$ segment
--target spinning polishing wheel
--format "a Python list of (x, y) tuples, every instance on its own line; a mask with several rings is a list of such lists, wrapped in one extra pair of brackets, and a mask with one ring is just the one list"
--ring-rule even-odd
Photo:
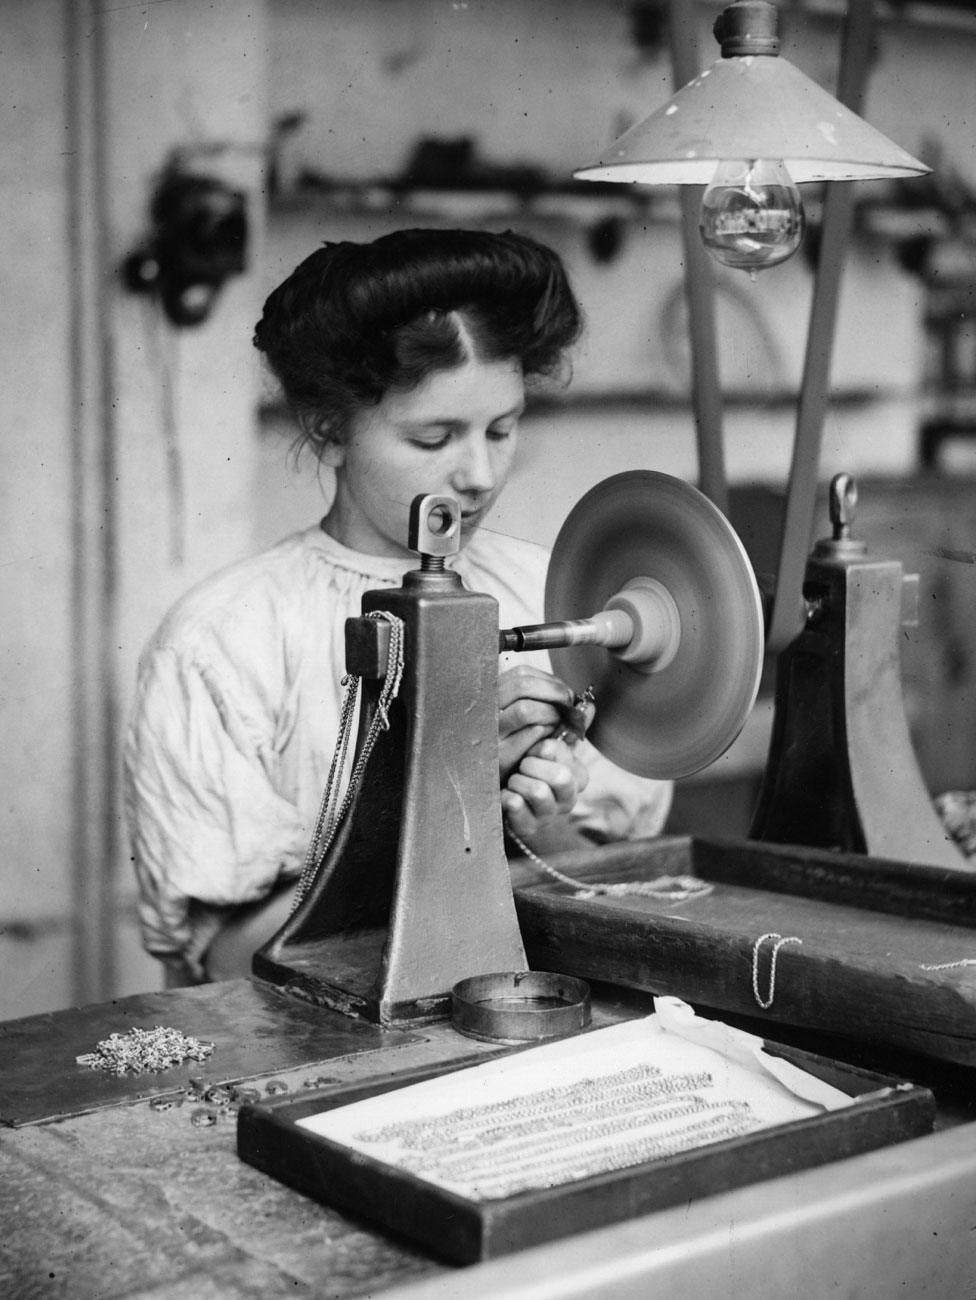
[(601, 752), (627, 771), (647, 777), (676, 779), (699, 771), (727, 750), (745, 723), (758, 692), (764, 652), (763, 609), (753, 570), (741, 542), (722, 512), (707, 497), (683, 481), (656, 471), (630, 471), (608, 478), (589, 491), (570, 512), (556, 539), (546, 585), (546, 618), (577, 621), (584, 630), (550, 651), (555, 672), (579, 692), (592, 685), (598, 709), (589, 736)]

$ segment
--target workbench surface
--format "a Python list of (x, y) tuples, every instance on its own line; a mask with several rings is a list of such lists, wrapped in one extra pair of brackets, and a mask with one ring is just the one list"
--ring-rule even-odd
[[(673, 1300), (706, 1300), (710, 1297), (893, 1297), (976, 1298), (976, 1123), (953, 1124), (927, 1137), (716, 1196), (467, 1269), (455, 1269), (293, 1191), (244, 1163), (235, 1155), (236, 1121), (229, 1113), (210, 1128), (191, 1124), (191, 1102), (160, 1111), (143, 1098), (49, 1122), (4, 1129), (0, 1138), (0, 1295), (15, 1300), (54, 1297), (87, 1300), (217, 1300), (368, 1296), (396, 1300), (494, 1296), (522, 1300), (591, 1296), (603, 1300), (660, 1296)], [(315, 1079), (354, 1081), (451, 1060), (464, 1064), (484, 1055), (485, 1047), (438, 1024), (332, 1060), (275, 1072), (275, 1078), (297, 1092)]]

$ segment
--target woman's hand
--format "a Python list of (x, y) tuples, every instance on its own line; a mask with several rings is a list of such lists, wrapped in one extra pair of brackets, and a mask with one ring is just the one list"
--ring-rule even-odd
[(553, 675), (527, 665), (521, 665), (501, 673), (498, 680), (499, 700), (499, 755), (501, 783), (503, 787), (532, 748), (560, 728), (567, 710), (572, 707), (574, 697), (571, 688)]
[(509, 778), (501, 792), (502, 813), (508, 826), (517, 837), (529, 839), (555, 817), (569, 812), (587, 783), (589, 776), (588, 769), (575, 756), (572, 743), (551, 736), (535, 744)]
[(574, 755), (572, 745), (561, 734), (575, 702), (572, 690), (555, 676), (529, 666), (522, 665), (502, 673), (499, 678), (499, 739), (502, 811), (510, 828), (518, 837), (529, 837), (558, 815), (568, 813), (588, 781), (588, 770)]

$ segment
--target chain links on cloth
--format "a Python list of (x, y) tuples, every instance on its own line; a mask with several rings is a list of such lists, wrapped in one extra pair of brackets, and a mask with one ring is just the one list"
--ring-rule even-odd
[(388, 709), (399, 693), (404, 667), (403, 641), (404, 621), (388, 611), (373, 611), (364, 617), (387, 622), (390, 628), (389, 644), (384, 679), (376, 710), (349, 778), (349, 783), (340, 803), (339, 795), (362, 678), (348, 673), (341, 678), (344, 691), (337, 742), (311, 840), (309, 844), (291, 909), (293, 914), (307, 894), (319, 866), (329, 849), (339, 826), (360, 785), (366, 765), (380, 732), (389, 730)]

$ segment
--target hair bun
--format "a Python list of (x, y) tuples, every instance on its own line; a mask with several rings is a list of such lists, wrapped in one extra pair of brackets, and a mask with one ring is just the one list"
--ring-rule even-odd
[(457, 366), (466, 353), (451, 313), (462, 315), (478, 354), (488, 358), (517, 357), (526, 376), (553, 371), (580, 330), (580, 312), (557, 253), (530, 238), (510, 231), (499, 234), (475, 230), (434, 230), (417, 228), (395, 231), (369, 243), (329, 242), (316, 249), (269, 296), (253, 335), (254, 346), (263, 353), (304, 427), (337, 432), (356, 409), (378, 402), (391, 386), (411, 386), (435, 369)]

